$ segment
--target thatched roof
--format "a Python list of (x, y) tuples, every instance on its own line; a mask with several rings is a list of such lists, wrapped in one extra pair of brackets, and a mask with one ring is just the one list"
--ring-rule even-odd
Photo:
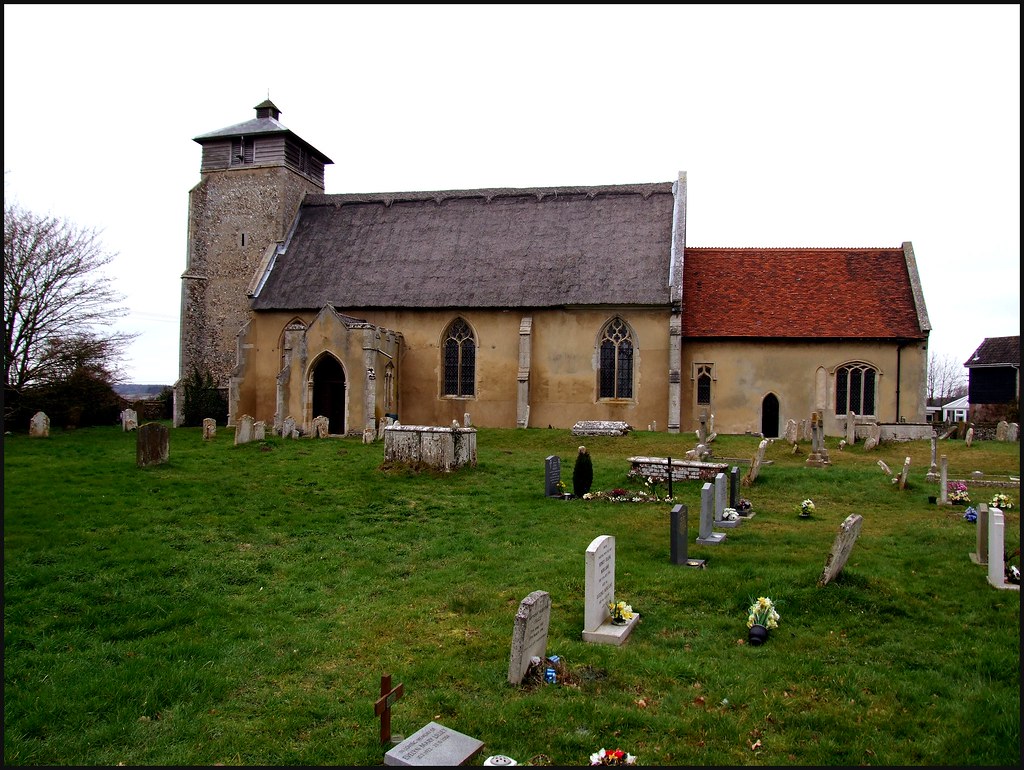
[(507, 189), (354, 195), (306, 195), (293, 230), (252, 302), (255, 310), (315, 310), (329, 304), (337, 308), (535, 308), (587, 305), (668, 306), (674, 199), (671, 183), (589, 187)]

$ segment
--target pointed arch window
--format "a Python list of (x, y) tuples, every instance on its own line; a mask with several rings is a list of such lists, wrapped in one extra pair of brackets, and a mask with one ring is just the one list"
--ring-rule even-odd
[(697, 404), (701, 406), (710, 406), (711, 404), (713, 373), (711, 364), (704, 363), (695, 365), (696, 383), (696, 390)]
[(602, 330), (600, 341), (599, 376), (599, 398), (633, 398), (633, 376), (634, 344), (630, 330), (621, 318), (615, 317)]
[(467, 322), (461, 318), (457, 318), (449, 326), (443, 341), (443, 395), (457, 397), (472, 397), (475, 393), (475, 357), (476, 343), (474, 335)]
[(854, 363), (839, 367), (836, 371), (836, 402), (835, 411), (836, 415), (845, 415), (851, 411), (856, 415), (874, 415), (877, 371), (872, 367), (862, 363)]

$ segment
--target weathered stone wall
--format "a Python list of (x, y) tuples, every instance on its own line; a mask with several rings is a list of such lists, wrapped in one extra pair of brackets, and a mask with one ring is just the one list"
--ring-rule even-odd
[[(272, 166), (208, 172), (190, 192), (187, 266), (182, 278), (182, 290), (179, 375), (186, 378), (196, 367), (201, 374), (210, 373), (219, 387), (228, 388), (230, 374), (236, 363), (236, 335), (251, 316), (248, 290), (269, 246), (283, 240), (306, 192), (324, 192), (307, 178), (283, 167)], [(175, 425), (180, 423), (180, 383), (176, 388)]]

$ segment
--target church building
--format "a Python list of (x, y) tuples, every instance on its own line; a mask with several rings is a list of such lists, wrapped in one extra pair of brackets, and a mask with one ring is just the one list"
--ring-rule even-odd
[(624, 421), (637, 430), (695, 432), (703, 415), (713, 415), (716, 432), (780, 436), (787, 422), (820, 414), (826, 435), (846, 435), (851, 412), (857, 424), (925, 425), (929, 323), (912, 245), (859, 248), (736, 248), (687, 246), (686, 173), (669, 181), (640, 184), (344, 194), (326, 194), (323, 169), (333, 161), (281, 124), (279, 109), (268, 100), (256, 106), (254, 119), (194, 137), (202, 149), (199, 183), (190, 191), (187, 265), (182, 277), (180, 377), (175, 389), (175, 425), (181, 425), (182, 383), (194, 372), (210, 376), (228, 396), (230, 425), (247, 415), (279, 430), (289, 416), (307, 434), (315, 417), (326, 416), (331, 434), (374, 437), (388, 417), (404, 424), (448, 426), (470, 414), (474, 427), (569, 428), (581, 420)]

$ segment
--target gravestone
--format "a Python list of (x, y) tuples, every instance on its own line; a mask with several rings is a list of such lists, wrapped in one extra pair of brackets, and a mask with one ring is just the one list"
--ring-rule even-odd
[(587, 548), (585, 556), (585, 620), (582, 638), (588, 642), (621, 646), (626, 640), (639, 620), (639, 614), (635, 614), (625, 625), (616, 625), (611, 622), (609, 604), (615, 600), (615, 537), (610, 535), (601, 535), (594, 539)]
[(44, 412), (40, 411), (33, 415), (30, 421), (29, 434), (32, 437), (49, 437), (50, 420)]
[(886, 475), (886, 476), (891, 478), (893, 477), (893, 473), (890, 467), (883, 460), (879, 459), (877, 462), (878, 465)]
[(140, 426), (137, 432), (137, 468), (166, 463), (169, 456), (169, 432), (167, 427), (159, 423), (151, 422)]
[(289, 415), (285, 419), (282, 425), (282, 430), (281, 434), (283, 438), (299, 438), (299, 433), (295, 419)]
[(820, 467), (830, 463), (824, 442), (823, 429), (823, 420), (816, 411), (812, 416), (811, 424), (812, 434), (812, 448), (805, 463), (809, 466)]
[(329, 435), (329, 418), (323, 415), (319, 415), (314, 417), (311, 424), (311, 431), (314, 438), (327, 438)]
[(798, 429), (796, 421), (793, 419), (788, 419), (784, 433), (784, 439), (786, 443), (791, 445), (798, 443)]
[(911, 457), (906, 455), (905, 460), (899, 479), (898, 486), (900, 490), (904, 490), (906, 486), (909, 469), (911, 462)]
[(751, 486), (759, 475), (760, 467), (764, 459), (766, 449), (769, 443), (769, 439), (762, 439), (759, 444), (751, 463), (751, 466), (743, 480), (743, 486)]
[(138, 427), (138, 416), (136, 410), (129, 408), (127, 408), (121, 412), (121, 418), (122, 428), (124, 432), (128, 432), (136, 430)]
[(733, 466), (730, 471), (729, 478), (729, 507), (736, 508), (739, 500), (739, 470), (738, 466)]
[(980, 503), (977, 507), (978, 513), (976, 523), (976, 551), (970, 554), (970, 558), (975, 564), (987, 566), (988, 562), (988, 526), (989, 522), (988, 507), (987, 503)]
[(965, 446), (969, 448), (972, 444), (974, 435), (974, 429), (972, 425), (967, 431), (965, 439)]
[(477, 755), (484, 746), (484, 742), (432, 721), (385, 753), (384, 764), (391, 766), (456, 766), (463, 765)]
[(241, 416), (238, 426), (235, 433), (234, 442), (235, 446), (251, 442), (253, 437), (253, 424), (254, 420), (251, 416), (246, 414)]
[(853, 411), (849, 411), (847, 415), (846, 430), (846, 439), (847, 445), (854, 445), (856, 441), (856, 428), (855, 415)]
[(1005, 420), (1001, 420), (997, 423), (995, 436), (995, 440), (1005, 442), (1007, 439), (1009, 428), (1009, 423)]
[(867, 433), (864, 444), (864, 450), (867, 451), (873, 450), (879, 446), (881, 438), (881, 426), (875, 422), (867, 426)]
[(1018, 441), (1019, 431), (1019, 424), (1015, 422), (1010, 423), (1007, 433), (1007, 441), (1012, 442)]
[(266, 422), (261, 420), (253, 422), (253, 441), (261, 441), (265, 440), (266, 432)]
[(929, 469), (926, 475), (926, 480), (930, 482), (934, 482), (938, 480), (939, 476), (939, 470), (936, 462), (937, 450), (937, 434), (933, 431), (930, 441), (930, 464)]
[(204, 418), (202, 422), (203, 440), (209, 440), (214, 438), (216, 434), (216, 420), (213, 418)]
[(727, 499), (727, 481), (725, 473), (719, 473), (715, 475), (714, 486), (714, 522), (716, 526), (723, 528), (735, 528), (741, 523), (739, 519), (730, 520), (724, 518), (724, 511), (726, 507)]
[(552, 455), (547, 457), (545, 461), (545, 497), (559, 497), (563, 494), (557, 485), (561, 479), (560, 468), (560, 457), (556, 455)]
[(863, 518), (860, 514), (851, 514), (840, 524), (839, 531), (834, 541), (831, 549), (826, 559), (823, 571), (817, 583), (819, 587), (825, 586), (840, 573), (847, 561), (861, 529)]
[(551, 601), (548, 592), (539, 590), (533, 592), (523, 599), (515, 618), (511, 647), (508, 675), (509, 684), (520, 685), (529, 668), (531, 658), (535, 656), (545, 660), (550, 616)]
[(714, 515), (713, 489), (711, 483), (705, 483), (702, 488), (701, 497), (701, 508), (699, 532), (696, 542), (702, 545), (714, 545), (723, 542), (726, 538), (725, 533), (713, 531)]
[(1001, 510), (990, 506), (988, 513), (989, 522), (988, 529), (988, 580), (990, 584), (999, 589), (1020, 590), (1020, 585), (1016, 583), (1011, 583), (1006, 580), (1006, 575), (1004, 543), (1004, 516)]
[(688, 522), (688, 510), (686, 505), (678, 504), (670, 510), (670, 559), (672, 564), (701, 568), (705, 567), (705, 560), (689, 558), (687, 554)]
[(946, 455), (940, 455), (940, 496), (939, 503), (943, 505), (950, 504), (948, 496), (948, 459)]

